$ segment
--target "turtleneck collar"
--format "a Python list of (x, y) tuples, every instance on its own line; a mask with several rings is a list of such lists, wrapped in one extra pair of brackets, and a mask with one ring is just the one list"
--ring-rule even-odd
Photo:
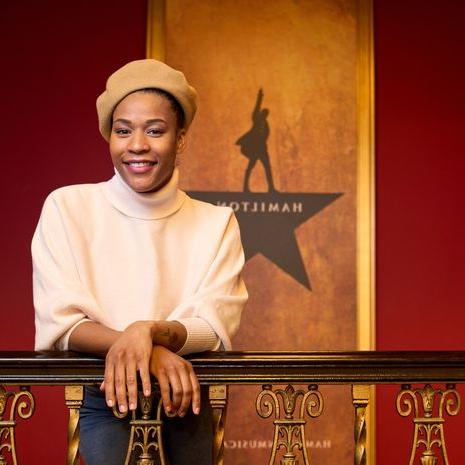
[(178, 189), (179, 172), (175, 169), (171, 178), (165, 186), (156, 192), (146, 193), (138, 193), (134, 191), (129, 187), (116, 170), (114, 176), (108, 181), (102, 184), (103, 193), (114, 207), (127, 216), (147, 220), (159, 219), (164, 218), (174, 213), (180, 209), (187, 195)]

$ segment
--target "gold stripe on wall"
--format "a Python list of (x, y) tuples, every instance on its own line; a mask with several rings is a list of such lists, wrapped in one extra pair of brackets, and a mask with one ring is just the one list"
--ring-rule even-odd
[(358, 305), (358, 339), (357, 344), (359, 350), (375, 350), (375, 193), (374, 178), (375, 174), (374, 147), (374, 70), (372, 16), (371, 0), (359, 0), (358, 59), (358, 106), (357, 110), (358, 116), (357, 129), (358, 137), (357, 216), (357, 277), (358, 287), (357, 291)]
[[(372, 0), (358, 0), (358, 42), (357, 46), (358, 54), (358, 70), (357, 129), (358, 133), (357, 222), (357, 345), (358, 350), (376, 350), (375, 319), (375, 188), (374, 99), (374, 52), (373, 15)], [(375, 465), (376, 461), (375, 392), (373, 385), (370, 390), (370, 406), (367, 411), (367, 463)]]
[(148, 0), (147, 21), (146, 50), (146, 58), (153, 58), (161, 61), (165, 61), (166, 55), (166, 36), (165, 32), (166, 20), (166, 0)]

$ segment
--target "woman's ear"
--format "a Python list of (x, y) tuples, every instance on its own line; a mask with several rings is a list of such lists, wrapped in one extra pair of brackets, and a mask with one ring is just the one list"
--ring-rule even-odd
[(186, 146), (186, 129), (182, 129), (178, 131), (177, 138), (176, 149), (176, 153), (179, 154), (183, 152)]

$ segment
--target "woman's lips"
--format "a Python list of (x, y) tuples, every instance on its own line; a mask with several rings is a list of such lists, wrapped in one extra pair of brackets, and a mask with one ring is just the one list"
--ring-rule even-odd
[(122, 163), (127, 167), (128, 171), (132, 173), (137, 174), (145, 173), (153, 169), (153, 167), (157, 165), (157, 162), (145, 160), (143, 161), (126, 161)]

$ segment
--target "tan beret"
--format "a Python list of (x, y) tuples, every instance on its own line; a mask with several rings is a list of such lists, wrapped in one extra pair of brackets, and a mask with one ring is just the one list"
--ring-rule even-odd
[(178, 101), (184, 112), (186, 129), (190, 126), (196, 111), (196, 100), (197, 94), (195, 89), (189, 85), (183, 73), (172, 68), (162, 62), (152, 59), (145, 59), (130, 62), (113, 73), (107, 80), (106, 89), (97, 99), (96, 103), (99, 122), (99, 128), (102, 135), (108, 142), (110, 138), (113, 112), (118, 103), (125, 97), (135, 91), (147, 88), (156, 88), (168, 92)]

